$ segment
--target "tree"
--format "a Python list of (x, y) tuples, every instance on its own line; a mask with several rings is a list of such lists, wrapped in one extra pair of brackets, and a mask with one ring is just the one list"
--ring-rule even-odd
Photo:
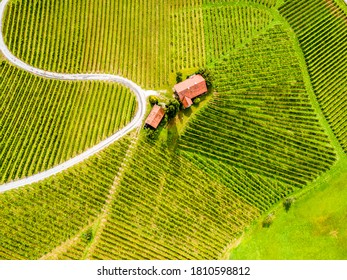
[(179, 111), (180, 107), (180, 103), (175, 99), (171, 99), (166, 105), (166, 113), (168, 117), (168, 119), (171, 119), (175, 117)]
[(197, 97), (197, 98), (194, 99), (194, 104), (199, 104), (201, 101), (201, 99)]
[(157, 130), (149, 128), (145, 128), (145, 134), (147, 139), (151, 141), (157, 140), (156, 139), (158, 135), (158, 134)]
[(263, 220), (262, 225), (264, 227), (268, 227), (266, 228), (270, 227), (271, 223), (272, 224), (275, 217), (273, 212), (271, 213)]
[(213, 81), (213, 77), (211, 71), (209, 69), (205, 68), (200, 68), (199, 70), (195, 72), (195, 74), (199, 74), (206, 80), (206, 84), (208, 88), (211, 88), (212, 86)]
[(292, 197), (290, 198), (286, 198), (283, 203), (283, 205), (285, 209), (286, 212), (288, 212), (295, 199)]
[(149, 97), (149, 101), (152, 106), (155, 104), (158, 104), (159, 100), (157, 96), (153, 95), (152, 95), (150, 96)]
[(182, 74), (183, 76), (182, 72), (176, 72), (176, 82), (178, 83), (182, 82)]
[(93, 232), (92, 228), (88, 228), (86, 231), (81, 234), (81, 238), (85, 243), (89, 243), (92, 240), (93, 236)]

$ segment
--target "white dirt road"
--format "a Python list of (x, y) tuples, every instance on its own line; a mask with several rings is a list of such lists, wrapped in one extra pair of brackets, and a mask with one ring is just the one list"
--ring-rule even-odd
[(143, 90), (135, 82), (120, 76), (108, 74), (67, 74), (50, 72), (30, 66), (13, 55), (9, 50), (5, 44), (2, 31), (3, 29), (3, 17), (6, 5), (10, 0), (3, 0), (0, 4), (0, 50), (7, 59), (13, 64), (35, 75), (51, 79), (61, 80), (84, 81), (82, 80), (104, 81), (108, 81), (121, 84), (129, 88), (136, 95), (138, 106), (136, 114), (130, 123), (113, 135), (77, 156), (48, 170), (42, 172), (29, 177), (7, 183), (0, 186), (0, 193), (40, 181), (69, 168), (81, 162), (102, 150), (135, 128), (140, 126), (142, 123), (146, 108), (146, 96), (153, 92)]

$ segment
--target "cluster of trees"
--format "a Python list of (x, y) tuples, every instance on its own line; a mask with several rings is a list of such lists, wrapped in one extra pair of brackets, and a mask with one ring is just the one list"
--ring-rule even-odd
[(183, 81), (182, 75), (183, 76), (182, 72), (177, 72), (176, 75), (176, 82), (179, 83)]
[(90, 243), (90, 242), (93, 238), (93, 232), (92, 228), (89, 228), (81, 234), (81, 239), (86, 243)]
[(195, 74), (199, 74), (205, 79), (207, 87), (209, 90), (212, 86), (213, 82), (213, 76), (210, 70), (206, 68), (201, 68), (195, 72)]
[(171, 99), (166, 105), (166, 114), (168, 117), (168, 119), (171, 119), (175, 117), (179, 111), (181, 105), (178, 100), (174, 99)]
[[(275, 218), (275, 216), (274, 212), (272, 212), (266, 216), (263, 221), (262, 224), (263, 227), (270, 227), (273, 222)], [(288, 212), (295, 200), (295, 198), (293, 197), (288, 197), (290, 198), (286, 198), (283, 202), (283, 206), (286, 212)]]
[[(181, 105), (178, 100), (174, 99), (170, 99), (165, 105), (165, 109), (166, 115), (169, 120), (175, 117), (179, 111)], [(159, 103), (159, 100), (157, 96), (153, 96), (153, 95), (149, 97), (149, 101), (152, 106)]]

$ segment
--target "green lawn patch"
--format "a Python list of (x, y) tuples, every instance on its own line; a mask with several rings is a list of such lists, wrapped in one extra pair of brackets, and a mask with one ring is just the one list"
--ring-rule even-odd
[(347, 160), (344, 159), (323, 177), (314, 184), (317, 189), (310, 192), (294, 203), (287, 213), (282, 206), (275, 210), (276, 216), (272, 225), (268, 228), (263, 228), (260, 222), (248, 233), (241, 244), (231, 252), (230, 259), (347, 259), (347, 167)]

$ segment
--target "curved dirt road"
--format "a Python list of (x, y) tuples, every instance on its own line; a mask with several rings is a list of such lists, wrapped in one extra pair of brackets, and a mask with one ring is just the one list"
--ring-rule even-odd
[(14, 65), (36, 75), (50, 79), (79, 81), (88, 80), (110, 81), (121, 84), (129, 88), (136, 96), (138, 104), (138, 109), (136, 114), (130, 123), (113, 135), (77, 156), (69, 160), (50, 169), (26, 178), (0, 185), (0, 193), (3, 192), (36, 182), (40, 181), (69, 168), (95, 154), (114, 142), (135, 128), (141, 125), (146, 109), (146, 98), (147, 94), (145, 90), (132, 81), (120, 76), (108, 74), (67, 74), (50, 72), (30, 66), (13, 55), (9, 50), (5, 44), (2, 31), (3, 29), (3, 17), (5, 8), (9, 0), (2, 0), (0, 4), (0, 50), (7, 59)]

